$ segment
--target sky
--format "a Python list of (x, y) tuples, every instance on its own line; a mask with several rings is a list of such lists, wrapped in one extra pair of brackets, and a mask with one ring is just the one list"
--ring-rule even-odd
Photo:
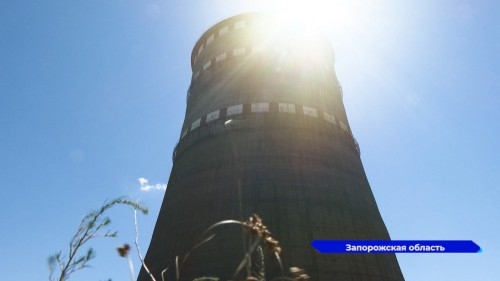
[[(0, 269), (3, 280), (48, 280), (47, 257), (59, 251), (67, 252), (67, 245), (84, 215), (107, 200), (122, 196), (137, 200), (149, 208), (149, 215), (138, 214), (139, 242), (143, 255), (147, 249), (171, 170), (173, 149), (179, 138), (185, 110), (187, 90), (191, 79), (190, 58), (192, 48), (202, 33), (220, 20), (243, 12), (265, 10), (299, 11), (314, 16), (317, 25), (333, 44), (336, 55), (335, 69), (344, 92), (344, 102), (352, 131), (360, 146), (363, 164), (381, 213), (393, 240), (473, 240), (484, 249), (480, 254), (397, 254), (406, 281), (471, 280), (494, 281), (500, 274), (500, 203), (500, 125), (500, 2), (455, 0), (277, 1), (184, 0), (180, 1), (140, 0), (4, 1), (0, 3), (0, 163), (1, 189)], [(76, 273), (69, 280), (130, 280), (127, 261), (117, 255), (116, 248), (134, 241), (133, 209), (124, 205), (110, 210), (111, 228), (119, 232), (119, 238), (99, 238), (90, 244), (97, 251), (91, 267)], [(139, 260), (133, 255), (137, 275)]]

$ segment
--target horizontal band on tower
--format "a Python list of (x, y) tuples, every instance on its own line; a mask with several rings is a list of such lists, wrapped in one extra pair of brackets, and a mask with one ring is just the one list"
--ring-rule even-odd
[[(209, 60), (207, 60), (193, 73), (192, 77), (192, 81), (195, 81), (199, 77), (202, 72), (207, 71), (217, 64), (218, 65), (228, 60), (235, 58), (242, 58), (246, 56), (251, 56), (266, 52), (266, 48), (260, 46), (256, 46), (246, 47), (240, 47), (225, 51), (219, 53)], [(325, 72), (332, 72), (332, 67), (329, 63), (325, 63), (321, 66)], [(275, 52), (279, 55), (279, 50)]]
[(323, 112), (313, 107), (290, 103), (264, 102), (254, 103), (238, 104), (215, 110), (197, 119), (189, 126), (183, 130), (180, 138), (181, 140), (191, 132), (202, 126), (219, 119), (225, 120), (230, 119), (230, 117), (242, 114), (263, 113), (275, 113), (298, 114), (306, 117), (322, 119), (328, 123), (336, 126), (352, 135), (347, 125), (332, 114), (331, 113)]

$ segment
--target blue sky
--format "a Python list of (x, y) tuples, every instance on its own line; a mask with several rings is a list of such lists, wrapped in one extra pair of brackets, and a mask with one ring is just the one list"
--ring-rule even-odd
[[(311, 13), (321, 11), (317, 24), (333, 43), (336, 53), (335, 69), (344, 91), (344, 101), (352, 130), (360, 145), (363, 163), (384, 220), (393, 239), (448, 239), (473, 240), (483, 248), (482, 254), (401, 254), (397, 257), (406, 280), (497, 280), (500, 270), (500, 218), (500, 152), (499, 148), (500, 92), (500, 4), (496, 1), (399, 1), (393, 0), (359, 1), (185, 1), (177, 2), (148, 0), (30, 1), (0, 1), (0, 163), (2, 210), (0, 214), (0, 267), (4, 280), (46, 280), (48, 273), (46, 260), (48, 256), (65, 247), (83, 215), (91, 208), (97, 208), (104, 200), (124, 195), (139, 200), (149, 207), (150, 215), (139, 215), (140, 243), (145, 254), (163, 196), (163, 190), (141, 191), (139, 178), (147, 178), (152, 185), (167, 183), (172, 163), (171, 154), (179, 136), (185, 110), (185, 99), (191, 76), (190, 52), (200, 35), (217, 21), (241, 12), (296, 7)], [(115, 248), (124, 243), (133, 243), (133, 213), (130, 208), (120, 207), (110, 212), (112, 227), (120, 232), (119, 238), (97, 240), (92, 245), (98, 253), (92, 267), (74, 275), (70, 280), (129, 280), (126, 261), (116, 254)]]

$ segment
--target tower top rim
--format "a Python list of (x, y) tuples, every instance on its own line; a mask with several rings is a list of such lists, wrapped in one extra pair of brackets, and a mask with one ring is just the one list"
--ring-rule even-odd
[[(204, 32), (196, 42), (192, 50), (191, 55), (191, 68), (193, 69), (195, 61), (197, 54), (197, 50), (206, 42), (207, 38), (213, 34), (215, 34), (215, 30), (223, 26), (238, 22), (242, 20), (246, 20), (251, 19), (251, 20), (260, 18), (265, 19), (270, 19), (282, 15), (278, 12), (268, 11), (254, 11), (252, 12), (247, 12), (238, 14), (224, 19), (216, 23)], [(327, 43), (327, 44), (334, 55), (333, 47), (331, 43), (324, 34), (321, 34), (323, 38)]]

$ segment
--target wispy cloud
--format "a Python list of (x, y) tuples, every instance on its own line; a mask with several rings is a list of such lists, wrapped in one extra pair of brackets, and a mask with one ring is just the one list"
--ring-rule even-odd
[(166, 190), (167, 186), (167, 184), (163, 183), (157, 183), (153, 185), (149, 185), (148, 183), (148, 179), (140, 177), (138, 180), (141, 186), (140, 188), (141, 190), (147, 192), (153, 190)]

